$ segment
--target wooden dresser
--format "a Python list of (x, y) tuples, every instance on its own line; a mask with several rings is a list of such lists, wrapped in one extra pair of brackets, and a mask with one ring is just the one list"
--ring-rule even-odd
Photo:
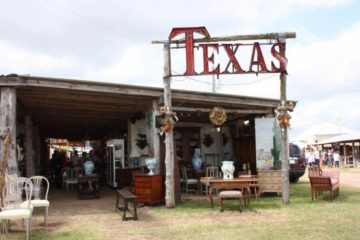
[(259, 194), (267, 192), (278, 193), (282, 193), (282, 171), (280, 170), (266, 170), (262, 171), (258, 170), (258, 180), (259, 190)]
[(152, 205), (164, 202), (164, 184), (163, 177), (164, 176), (160, 175), (135, 174), (137, 175), (134, 175), (134, 193), (137, 197), (137, 202), (139, 203), (143, 203), (148, 205)]

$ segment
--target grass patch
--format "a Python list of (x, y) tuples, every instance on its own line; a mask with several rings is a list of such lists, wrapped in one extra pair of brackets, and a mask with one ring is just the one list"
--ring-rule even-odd
[[(33, 231), (31, 240), (95, 240), (110, 239), (109, 228), (116, 233), (111, 232), (112, 239), (169, 239), (176, 240), (189, 239), (193, 240), (222, 239), (281, 239), (303, 240), (312, 239), (345, 239), (352, 240), (359, 239), (360, 233), (360, 220), (359, 216), (360, 210), (360, 189), (350, 187), (340, 186), (340, 196), (331, 203), (329, 193), (325, 193), (312, 203), (310, 195), (310, 183), (301, 182), (291, 185), (290, 205), (283, 205), (281, 196), (263, 196), (257, 199), (251, 198), (251, 207), (243, 207), (243, 213), (238, 213), (238, 201), (225, 201), (225, 212), (219, 213), (219, 200), (215, 199), (213, 208), (211, 208), (207, 198), (198, 198), (188, 199), (173, 209), (168, 209), (163, 206), (145, 208), (139, 216), (139, 221), (122, 222), (117, 213), (108, 213), (110, 218), (114, 215), (113, 221), (109, 221), (105, 227), (96, 228), (96, 222), (89, 226), (74, 222), (69, 226), (50, 231), (46, 228), (42, 231)], [(4, 239), (14, 240), (25, 239), (25, 231), (10, 232)]]
[[(86, 240), (97, 240), (101, 239), (100, 234), (93, 230), (85, 229), (80, 229), (82, 230), (76, 229), (67, 229), (69, 230), (64, 230), (53, 232), (32, 232), (31, 239), (34, 240)], [(22, 240), (26, 238), (26, 232), (25, 230), (22, 232), (13, 232), (9, 233), (1, 239), (12, 240)]]

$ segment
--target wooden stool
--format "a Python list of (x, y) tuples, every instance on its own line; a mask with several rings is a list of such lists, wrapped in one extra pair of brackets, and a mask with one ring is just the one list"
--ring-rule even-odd
[[(125, 221), (130, 219), (134, 220), (137, 220), (137, 211), (136, 204), (137, 196), (126, 190), (117, 190), (116, 211), (117, 210), (120, 214), (122, 211), (123, 217), (122, 216), (123, 221)], [(128, 210), (131, 214), (131, 212), (128, 207), (128, 203), (131, 202), (133, 205), (134, 211), (133, 209), (132, 217), (126, 217), (126, 213)], [(124, 206), (119, 206), (119, 201), (120, 197), (122, 200), (123, 198)]]
[(221, 205), (220, 212), (223, 212), (224, 210), (223, 202), (224, 200), (228, 200), (239, 199), (240, 206), (239, 208), (240, 212), (242, 211), (241, 207), (242, 199), (242, 193), (241, 191), (233, 190), (225, 190), (227, 191), (222, 191), (219, 193), (219, 197), (221, 201)]

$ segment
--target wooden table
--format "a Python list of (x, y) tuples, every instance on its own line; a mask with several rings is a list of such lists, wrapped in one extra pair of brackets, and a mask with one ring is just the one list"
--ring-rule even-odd
[(78, 190), (78, 197), (79, 199), (94, 198), (98, 198), (100, 197), (100, 193), (99, 176), (95, 174), (90, 174), (92, 175), (85, 176), (81, 176), (79, 177)]
[(217, 190), (235, 189), (242, 190), (240, 191), (246, 190), (246, 205), (250, 207), (250, 197), (251, 193), (250, 188), (250, 184), (256, 182), (257, 178), (253, 176), (249, 177), (245, 177), (230, 179), (217, 178), (213, 178), (203, 177), (200, 179), (201, 183), (208, 183), (209, 185), (209, 192), (208, 194), (211, 205), (212, 208), (213, 206), (213, 198), (212, 194), (214, 190), (219, 189)]

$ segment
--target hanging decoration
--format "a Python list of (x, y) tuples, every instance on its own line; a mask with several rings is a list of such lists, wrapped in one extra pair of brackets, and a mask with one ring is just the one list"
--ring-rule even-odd
[(213, 142), (213, 139), (210, 134), (205, 134), (202, 142), (207, 148), (211, 146)]
[(136, 144), (140, 149), (144, 149), (148, 144), (146, 137), (146, 135), (144, 134), (138, 133), (140, 134), (137, 134), (139, 138), (137, 139), (136, 140)]
[(209, 116), (210, 121), (216, 126), (221, 126), (227, 119), (227, 115), (225, 109), (221, 107), (216, 106), (211, 109)]
[(290, 128), (290, 121), (291, 117), (289, 113), (287, 111), (293, 112), (294, 105), (293, 102), (289, 101), (287, 102), (283, 100), (282, 99), (280, 106), (276, 109), (277, 115), (278, 113), (277, 120), (278, 118), (280, 128), (283, 130), (287, 128)]
[(165, 133), (167, 133), (173, 130), (175, 123), (179, 120), (176, 113), (170, 110), (172, 109), (168, 106), (163, 106), (161, 107), (160, 108), (160, 116), (161, 120), (160, 135), (162, 135)]

